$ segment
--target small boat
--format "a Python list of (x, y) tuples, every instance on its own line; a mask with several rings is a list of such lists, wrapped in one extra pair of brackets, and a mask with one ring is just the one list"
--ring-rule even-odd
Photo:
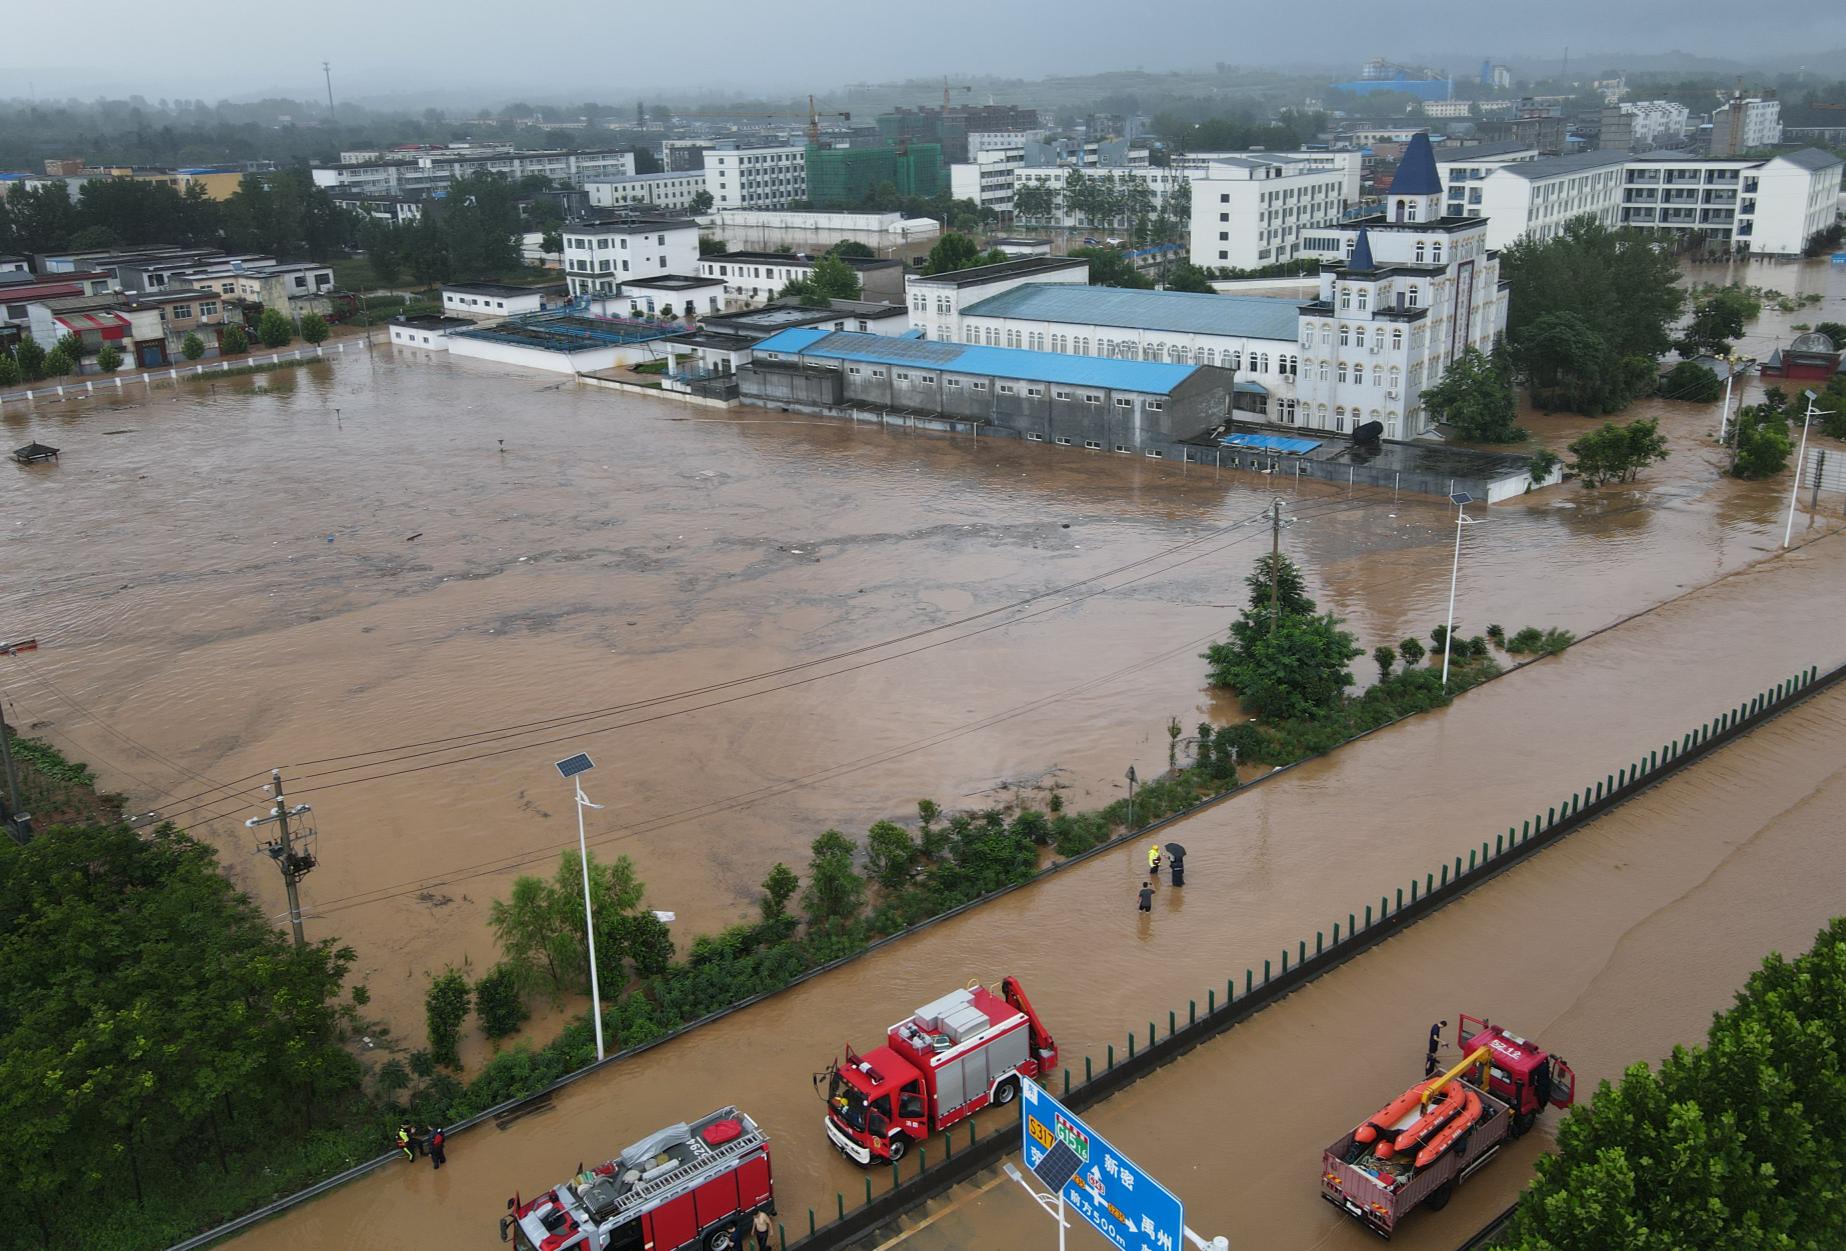
[(1448, 1121), (1464, 1109), (1467, 1091), (1459, 1082), (1452, 1082), (1443, 1091), (1440, 1098), (1407, 1128), (1397, 1135), (1393, 1142), (1382, 1144), (1378, 1149), (1379, 1157), (1388, 1159), (1397, 1154), (1407, 1151), (1440, 1129)]
[(1479, 1096), (1471, 1089), (1465, 1093), (1465, 1107), (1417, 1155), (1415, 1162), (1418, 1169), (1426, 1167), (1439, 1158), (1478, 1121), (1482, 1113), (1482, 1104)]
[(1424, 1093), (1434, 1083), (1434, 1079), (1427, 1079), (1414, 1085), (1363, 1123), (1354, 1133), (1354, 1142), (1361, 1144), (1368, 1144), (1376, 1140), (1383, 1134), (1393, 1129), (1416, 1107)]

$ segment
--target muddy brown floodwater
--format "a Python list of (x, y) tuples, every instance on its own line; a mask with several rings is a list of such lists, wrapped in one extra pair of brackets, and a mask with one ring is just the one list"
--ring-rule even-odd
[[(1846, 636), (1825, 628), (1807, 634), (1788, 623), (1832, 620), (1846, 610), (1846, 538), (1832, 538), (1749, 570), (1477, 690), (1447, 709), (1379, 733), (1361, 750), (1306, 764), (1171, 828), (1189, 849), (1187, 886), (1163, 889), (1151, 917), (1135, 913), (1138, 847), (1125, 847), (905, 940), (613, 1067), (560, 1093), (549, 1111), (461, 1137), (440, 1176), (390, 1167), (256, 1229), (238, 1241), (251, 1251), (396, 1236), (465, 1239), (492, 1225), (507, 1192), (549, 1184), (653, 1129), (732, 1101), (749, 1110), (775, 1138), (777, 1193), (787, 1212), (832, 1211), (836, 1192), (862, 1196), (864, 1172), (842, 1160), (826, 1141), (809, 1079), (847, 1040), (866, 1041), (922, 1003), (967, 980), (1017, 972), (1073, 1065), (1196, 997), (1322, 927), (1494, 832), (1788, 675), (1798, 654), (1824, 667), (1846, 660)], [(1604, 959), (1607, 945), (1574, 920), (1545, 936), (1562, 957)], [(1489, 1012), (1525, 1018), (1488, 1001)]]
[[(309, 934), (354, 944), (377, 1011), (414, 1045), (427, 975), (449, 964), (491, 965), (486, 909), (521, 867), (546, 872), (575, 834), (551, 761), (589, 749), (592, 843), (634, 857), (654, 907), (677, 911), (680, 941), (742, 916), (772, 862), (802, 863), (822, 828), (860, 829), (929, 795), (949, 806), (987, 806), (1019, 779), (1068, 785), (1073, 803), (1113, 796), (1126, 767), (1163, 768), (1166, 720), (1237, 715), (1201, 691), (1201, 644), (1226, 625), (1266, 536), (1252, 522), (1272, 497), (1263, 477), (1001, 441), (918, 436), (748, 409), (719, 414), (520, 372), (381, 349), (370, 357), (113, 403), (88, 400), (5, 411), (6, 436), (62, 446), (58, 468), (0, 467), (8, 570), (0, 605), (6, 635), (38, 635), (44, 649), (5, 668), (7, 708), (146, 807), (201, 826), (240, 883), (280, 917), (281, 884), (240, 823), (259, 810), (256, 777), (281, 764), (315, 812), (320, 866), (303, 884)], [(771, 1039), (827, 1021), (734, 1093), (789, 1143), (777, 1159), (788, 1193), (827, 1201), (857, 1176), (793, 1139), (814, 1137), (806, 1080), (847, 1033), (863, 1038), (964, 976), (1017, 970), (1049, 989), (1061, 1040), (1091, 1050), (1201, 981), (1193, 970), (1292, 942), (1313, 905), (1353, 902), (1466, 837), (1559, 797), (1574, 784), (1839, 647), (1839, 539), (1752, 570), (1780, 544), (1785, 487), (1720, 479), (1710, 410), (1658, 404), (1675, 455), (1632, 488), (1556, 489), (1488, 510), (1465, 538), (1457, 604), (1462, 629), (1558, 625), (1583, 633), (1731, 574), (1692, 611), (1672, 608), (1581, 648), (1194, 821), (1187, 842), (1223, 840), (1222, 867), (1200, 862), (1189, 927), (1156, 923), (1146, 942), (1114, 911), (1131, 863), (1107, 861), (930, 935), (930, 968), (909, 944), (592, 1084), (594, 1114), (495, 1139), (509, 1150), (447, 1214), (479, 1230), (472, 1199), (541, 1180), (686, 1112), (686, 1093)], [(1446, 602), (1453, 524), (1442, 503), (1310, 483), (1289, 490), (1286, 548), (1367, 649), (1439, 624)], [(1072, 934), (1109, 932), (1098, 959), (1113, 995), (1098, 1003), (1094, 981), (1055, 981)], [(665, 697), (658, 705), (508, 737), (419, 746), (429, 740)], [(1839, 500), (1805, 512), (1800, 542), (1838, 527)], [(1808, 265), (1802, 281), (1831, 282), (1828, 305), (1802, 318), (1838, 317), (1842, 281)], [(310, 1211), (368, 1211), (371, 1182)], [(811, 665), (696, 697), (680, 692)], [(993, 611), (1091, 578), (1079, 593)], [(1550, 418), (1548, 441), (1591, 424)]]
[[(1636, 1061), (1656, 1062), (1676, 1045), (1703, 1041), (1706, 1026), (1768, 951), (1794, 956), (1844, 905), (1837, 841), (1846, 806), (1846, 689), (1836, 687), (1636, 798), (1555, 846), (1087, 1113), (1088, 1122), (1183, 1197), (1192, 1229), (1261, 1251), (1358, 1251), (1378, 1245), (1375, 1235), (1319, 1198), (1320, 1151), (1420, 1070), (1428, 1023), (1464, 1012), (1490, 1017), (1572, 1061), (1582, 1099)], [(1049, 1246), (1054, 1227), (1014, 1184), (989, 1171), (907, 1220), (908, 1236), (879, 1236), (863, 1244), (912, 1251)], [(1412, 1213), (1391, 1241), (1412, 1251), (1448, 1251), (1515, 1199), (1556, 1132), (1555, 1113), (1462, 1187), (1443, 1213)], [(1104, 1245), (1079, 1223), (1072, 1247)]]
[[(741, 917), (771, 863), (803, 864), (808, 841), (829, 825), (856, 831), (929, 795), (950, 806), (988, 805), (1011, 780), (1069, 785), (1073, 801), (1114, 796), (1127, 765), (1162, 766), (1166, 719), (1236, 714), (1201, 691), (1200, 643), (1224, 626), (1262, 539), (1252, 527), (1206, 538), (1264, 508), (1265, 478), (1006, 442), (895, 434), (763, 411), (719, 414), (473, 363), (379, 352), (271, 377), (157, 390), (149, 403), (78, 401), (5, 411), (6, 436), (64, 447), (57, 469), (5, 467), (0, 512), (11, 574), (0, 593), (7, 634), (40, 636), (45, 648), (2, 674), (13, 715), (87, 760), (137, 804), (206, 825), (238, 880), (280, 917), (280, 881), (240, 822), (259, 808), (252, 775), (282, 764), (316, 813), (321, 865), (303, 885), (310, 933), (353, 943), (380, 1015), (414, 1037), (427, 973), (453, 963), (492, 964), (485, 908), (521, 866), (546, 870), (574, 832), (550, 762), (582, 747), (597, 756), (590, 834), (601, 851), (634, 856), (655, 907), (677, 911), (682, 938)], [(1661, 405), (1676, 453), (1635, 488), (1551, 490), (1491, 511), (1466, 537), (1458, 602), (1463, 627), (1560, 625), (1582, 633), (1759, 559), (1779, 542), (1781, 490), (1719, 479), (1709, 411)], [(1452, 529), (1445, 506), (1312, 484), (1291, 492), (1287, 548), (1366, 647), (1428, 632), (1444, 611)], [(976, 636), (945, 629), (839, 675), (763, 694), (767, 682), (648, 710), (668, 717), (622, 729), (614, 716), (457, 751), (307, 762), (646, 699), (816, 660), (951, 622), (1166, 552), (1194, 545), (1095, 585), (1121, 587)], [(1838, 523), (1836, 500), (1798, 532)]]

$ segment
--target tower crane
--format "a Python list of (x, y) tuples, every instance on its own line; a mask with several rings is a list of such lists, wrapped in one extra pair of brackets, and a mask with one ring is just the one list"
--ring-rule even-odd
[(818, 143), (821, 117), (836, 117), (849, 123), (853, 115), (848, 111), (817, 111), (814, 97), (810, 95), (808, 99), (808, 108), (805, 113), (787, 112), (764, 112), (716, 110), (692, 112), (674, 112), (673, 117), (680, 118), (770, 120), (806, 120), (809, 143)]

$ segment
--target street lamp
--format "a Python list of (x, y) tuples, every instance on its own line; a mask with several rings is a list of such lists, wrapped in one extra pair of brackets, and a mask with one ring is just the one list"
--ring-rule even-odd
[(1132, 764), (1127, 770), (1126, 777), (1128, 784), (1128, 828), (1131, 833), (1135, 828), (1134, 817), (1134, 789), (1138, 779), (1135, 768)]
[(1013, 1163), (1009, 1160), (1003, 1164), (1003, 1172), (1029, 1194), (1035, 1203), (1056, 1221), (1059, 1227), (1058, 1241), (1059, 1251), (1064, 1251), (1068, 1224), (1064, 1214), (1064, 1201), (1061, 1187), (1056, 1197), (1038, 1191), (1028, 1182)]
[(1449, 497), (1457, 506), (1457, 525), (1447, 619), (1444, 635), (1444, 647), (1442, 685), (1445, 691), (1449, 672), (1460, 549), (1462, 529), (1467, 525), (1476, 523), (1465, 514), (1465, 506), (1474, 500), (1467, 492), (1456, 492)]
[(1803, 432), (1797, 457), (1796, 469), (1793, 482), (1783, 545), (1785, 549), (1789, 548), (1792, 537), (1792, 528), (1809, 426), (1813, 417), (1817, 415), (1831, 415), (1831, 410), (1817, 410), (1815, 406), (1817, 395), (1812, 389), (1803, 391), (1808, 403), (1804, 417)]
[(603, 1032), (600, 1014), (601, 1009), (588, 866), (583, 809), (602, 807), (587, 800), (576, 777), (596, 767), (587, 753), (580, 753), (555, 764), (561, 778), (573, 781), (577, 811), (586, 931), (586, 942), (589, 958), (592, 1006), (597, 1058), (599, 1062), (606, 1058)]

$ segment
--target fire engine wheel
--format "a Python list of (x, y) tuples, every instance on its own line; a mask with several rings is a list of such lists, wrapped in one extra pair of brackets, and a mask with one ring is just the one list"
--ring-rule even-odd
[(738, 1245), (733, 1227), (727, 1224), (714, 1229), (707, 1234), (704, 1240), (705, 1251), (737, 1251)]
[(1510, 1127), (1512, 1135), (1516, 1138), (1521, 1137), (1532, 1129), (1537, 1119), (1538, 1113), (1533, 1111), (1515, 1113), (1512, 1118)]
[(1439, 1211), (1447, 1205), (1452, 1197), (1455, 1189), (1455, 1179), (1450, 1179), (1429, 1194), (1423, 1205), (1430, 1211)]
[(907, 1153), (909, 1142), (902, 1134), (892, 1136), (888, 1144), (890, 1162), (895, 1165), (903, 1159)]
[(996, 1086), (993, 1096), (993, 1103), (999, 1106), (1010, 1105), (1019, 1095), (1019, 1084), (1016, 1078), (1009, 1077), (1003, 1080)]

